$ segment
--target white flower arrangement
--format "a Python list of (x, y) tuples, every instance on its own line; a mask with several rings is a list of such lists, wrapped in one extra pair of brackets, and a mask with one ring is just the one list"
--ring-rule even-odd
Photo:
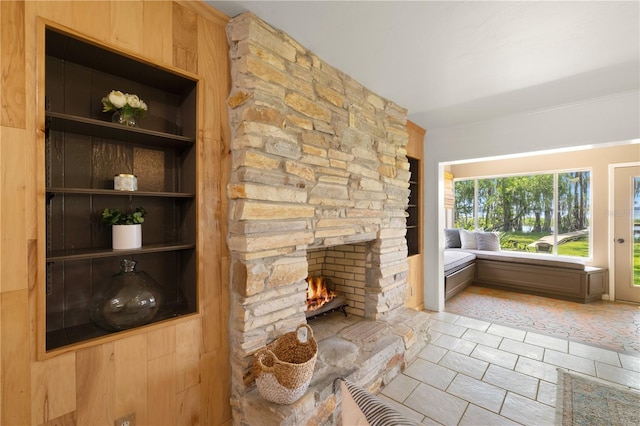
[(112, 90), (106, 97), (102, 98), (103, 108), (103, 112), (114, 111), (119, 112), (126, 117), (142, 117), (147, 111), (147, 104), (135, 94), (124, 94), (120, 91), (116, 90)]

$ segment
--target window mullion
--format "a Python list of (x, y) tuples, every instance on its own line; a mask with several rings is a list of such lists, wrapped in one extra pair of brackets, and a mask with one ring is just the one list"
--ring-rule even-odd
[(478, 198), (479, 190), (479, 186), (478, 179), (474, 179), (474, 215), (473, 213), (474, 219), (474, 230), (478, 229), (479, 220), (478, 215), (478, 210), (479, 212), (478, 206), (479, 196)]
[(557, 244), (558, 238), (559, 216), (558, 202), (559, 196), (558, 184), (559, 180), (558, 177), (558, 172), (554, 172), (553, 185), (554, 185), (553, 190), (553, 246), (552, 255), (558, 255), (558, 249)]

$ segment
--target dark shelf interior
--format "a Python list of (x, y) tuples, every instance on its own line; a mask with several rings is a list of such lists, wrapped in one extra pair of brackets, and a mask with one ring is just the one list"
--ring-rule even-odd
[(195, 81), (162, 69), (154, 64), (125, 56), (121, 54), (65, 33), (60, 32), (54, 29), (47, 29), (46, 38), (46, 55), (63, 61), (80, 65), (84, 67), (115, 75), (125, 73), (128, 80), (142, 84), (159, 88), (167, 92), (183, 97), (192, 90), (195, 85)]
[(408, 249), (408, 255), (411, 256), (420, 253), (420, 237), (419, 220), (421, 212), (419, 203), (420, 185), (418, 181), (420, 166), (420, 160), (408, 156), (411, 176), (409, 182), (409, 188), (410, 192), (407, 213), (406, 226), (407, 230), (406, 237)]
[[(196, 197), (197, 190), (196, 175), (196, 105), (197, 81), (115, 52), (56, 30), (47, 29), (45, 65), (45, 151), (46, 240), (46, 346), (48, 350), (99, 338), (112, 333), (94, 326), (89, 319), (88, 306), (93, 294), (101, 290), (120, 269), (121, 258), (135, 259), (139, 269), (146, 272), (163, 288), (165, 303), (154, 322), (197, 312)], [(142, 229), (143, 248), (114, 251), (111, 247), (111, 228), (101, 222), (101, 212), (106, 208), (132, 210), (140, 205), (147, 211)], [(136, 94), (148, 104), (148, 114), (139, 120), (139, 127), (132, 128), (111, 122), (111, 112), (103, 113), (101, 99), (113, 90)], [(113, 189), (113, 176), (124, 173), (137, 175), (138, 191), (117, 191)]]
[[(95, 339), (117, 333), (113, 331), (108, 331), (101, 328), (90, 322), (78, 325), (47, 332), (46, 337), (46, 350), (53, 350), (65, 346), (86, 341), (91, 339)], [(188, 307), (173, 307), (170, 309), (166, 308), (156, 316), (150, 324), (152, 324), (193, 313)]]

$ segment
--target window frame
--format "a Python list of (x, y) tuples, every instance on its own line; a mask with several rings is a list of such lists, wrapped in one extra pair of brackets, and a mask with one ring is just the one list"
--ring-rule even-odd
[[(538, 171), (477, 176), (463, 177), (454, 177), (454, 198), (456, 182), (474, 180), (473, 209), (473, 227), (475, 231), (480, 231), (478, 211), (479, 209), (479, 180), (488, 179), (496, 179), (523, 176), (548, 175), (553, 175), (553, 211), (552, 215), (553, 219), (553, 249), (550, 255), (556, 256), (577, 258), (585, 261), (589, 261), (593, 260), (593, 191), (594, 184), (593, 179), (593, 171), (592, 167), (586, 167), (582, 168), (577, 168), (557, 169), (545, 171)], [(589, 199), (588, 218), (588, 257), (558, 254), (558, 245), (557, 245), (559, 222), (558, 210), (559, 192), (559, 175), (566, 173), (577, 173), (580, 172), (588, 172), (589, 176), (588, 199)], [(454, 222), (454, 226), (456, 221), (455, 202), (453, 212)]]

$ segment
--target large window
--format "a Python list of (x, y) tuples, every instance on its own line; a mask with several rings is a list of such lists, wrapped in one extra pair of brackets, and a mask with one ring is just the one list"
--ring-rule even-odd
[(503, 250), (539, 252), (569, 256), (590, 257), (590, 171), (571, 171), (553, 173), (456, 180), (454, 185), (455, 199), (455, 227), (499, 232), (501, 237), (501, 246)]
[(634, 177), (634, 197), (633, 230), (634, 240), (633, 251), (634, 279), (633, 284), (639, 286), (640, 286), (640, 177)]

